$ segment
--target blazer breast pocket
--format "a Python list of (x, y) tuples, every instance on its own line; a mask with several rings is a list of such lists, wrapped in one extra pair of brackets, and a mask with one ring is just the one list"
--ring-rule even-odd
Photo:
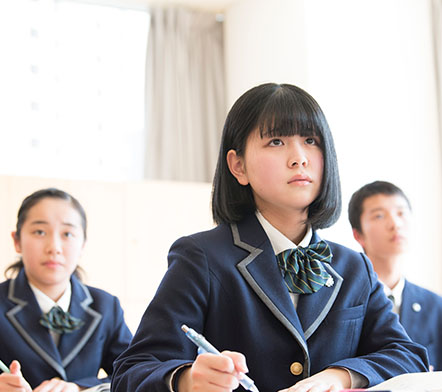
[(327, 320), (338, 321), (354, 320), (357, 319), (364, 317), (364, 305), (361, 304), (354, 307), (345, 308), (333, 310), (331, 310), (328, 314), (326, 318)]
[(365, 308), (364, 305), (359, 305), (354, 307), (338, 309), (329, 312), (324, 321), (324, 327), (327, 332), (328, 330), (329, 338), (326, 345), (335, 347), (328, 347), (328, 352), (336, 352), (340, 358), (346, 358), (356, 355), (362, 330), (365, 312)]

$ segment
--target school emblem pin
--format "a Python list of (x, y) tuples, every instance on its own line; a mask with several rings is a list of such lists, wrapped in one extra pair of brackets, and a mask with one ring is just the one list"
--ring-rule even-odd
[(327, 280), (325, 284), (326, 287), (330, 287), (334, 285), (334, 281), (333, 277), (330, 276)]

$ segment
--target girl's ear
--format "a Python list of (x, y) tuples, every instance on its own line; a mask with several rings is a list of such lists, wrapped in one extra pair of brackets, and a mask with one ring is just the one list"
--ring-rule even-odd
[(16, 235), (16, 232), (14, 231), (10, 233), (13, 240), (15, 249), (17, 253), (21, 253), (21, 249), (20, 242)]
[(228, 151), (226, 158), (229, 169), (233, 176), (237, 179), (238, 183), (244, 186), (250, 184), (247, 177), (243, 158), (240, 156), (238, 156), (235, 150), (232, 149)]

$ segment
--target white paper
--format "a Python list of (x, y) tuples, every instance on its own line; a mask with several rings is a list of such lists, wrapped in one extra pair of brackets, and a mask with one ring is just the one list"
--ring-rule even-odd
[(442, 371), (436, 371), (438, 372), (433, 372), (411, 373), (399, 375), (368, 389), (369, 391), (384, 390), (388, 390), (396, 392), (442, 392)]

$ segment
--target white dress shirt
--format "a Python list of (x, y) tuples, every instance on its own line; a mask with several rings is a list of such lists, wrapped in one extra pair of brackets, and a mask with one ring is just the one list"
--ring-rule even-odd
[[(255, 215), (266, 233), (270, 241), (275, 254), (276, 255), (286, 250), (290, 249), (294, 249), (298, 247), (307, 247), (310, 243), (312, 236), (312, 230), (309, 226), (305, 235), (299, 244), (297, 245), (285, 236), (278, 230), (267, 221), (258, 210)], [(295, 308), (297, 307), (298, 300), (300, 295), (296, 293), (289, 293)]]
[[(48, 313), (54, 306), (58, 306), (62, 308), (66, 313), (69, 309), (71, 298), (71, 286), (70, 281), (68, 285), (63, 294), (57, 302), (54, 301), (40, 290), (36, 287), (30, 283), (29, 284), (32, 290), (41, 309), (43, 314)], [(49, 331), (54, 341), (57, 346), (60, 338), (60, 334), (49, 329)]]
[(388, 297), (392, 300), (393, 304), (393, 311), (397, 314), (399, 314), (402, 301), (402, 294), (405, 284), (405, 279), (402, 277), (396, 285), (391, 289), (385, 284), (381, 281), (380, 281), (383, 285), (384, 291), (387, 297)]

